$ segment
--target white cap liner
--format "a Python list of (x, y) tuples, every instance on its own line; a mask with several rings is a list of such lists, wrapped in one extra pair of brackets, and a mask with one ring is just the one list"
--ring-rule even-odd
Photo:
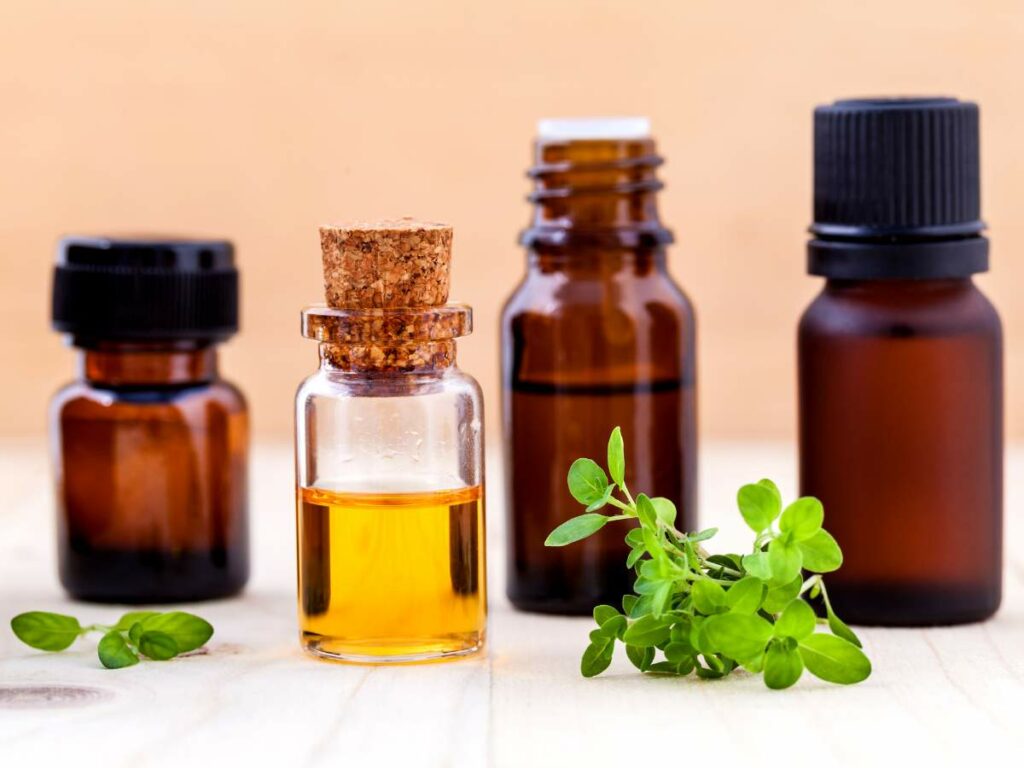
[(650, 120), (646, 117), (587, 117), (585, 118), (547, 118), (539, 120), (537, 128), (538, 138), (542, 140), (630, 139), (641, 139), (650, 137)]

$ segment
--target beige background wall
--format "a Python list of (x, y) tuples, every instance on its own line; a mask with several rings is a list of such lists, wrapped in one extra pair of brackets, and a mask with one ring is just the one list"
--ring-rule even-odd
[(648, 114), (666, 157), (663, 215), (678, 234), (670, 268), (697, 303), (700, 322), (701, 427), (706, 436), (791, 437), (794, 424), (794, 324), (818, 285), (803, 273), (803, 249), (810, 212), (810, 113), (815, 104), (841, 96), (941, 92), (976, 99), (983, 108), (984, 213), (991, 227), (994, 271), (981, 281), (1003, 313), (1008, 341), (1010, 434), (1024, 438), (1024, 304), (1019, 293), (1024, 275), (1024, 2), (877, 1), (721, 2), (690, 0), (585, 2), (581, 0), (290, 2), (2, 0), (0, 19), (0, 436), (42, 433), (47, 396), (72, 372), (72, 355), (48, 329), (49, 274), (55, 241), (63, 232), (164, 231), (229, 236), (237, 242), (244, 279), (244, 331), (224, 352), (225, 371), (249, 393), (259, 435), (288, 435), (294, 386), (315, 364), (315, 347), (298, 334), (298, 309), (320, 295), (317, 224), (331, 220), (409, 214), (453, 222), (456, 227), (454, 297), (476, 306), (478, 331), (461, 345), (461, 363), (482, 381), (497, 416), (497, 314), (524, 268), (515, 235), (527, 219), (525, 170), (536, 117), (557, 115)]

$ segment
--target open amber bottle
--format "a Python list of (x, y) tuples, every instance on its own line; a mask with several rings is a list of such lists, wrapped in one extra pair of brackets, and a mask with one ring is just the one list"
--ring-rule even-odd
[(455, 365), (455, 339), (471, 331), (471, 310), (465, 305), (447, 304), (450, 227), (402, 220), (349, 227), (326, 227), (321, 230), (329, 306), (308, 307), (302, 314), (302, 334), (319, 342), (320, 368), (298, 389), (296, 419), (298, 579), (301, 642), (306, 650), (322, 658), (365, 663), (429, 661), (470, 655), (483, 648), (486, 618), (484, 524), (482, 395), (476, 382)]
[(663, 186), (655, 174), (661, 162), (645, 119), (542, 121), (531, 178), (535, 181), (533, 220), (520, 239), (527, 249), (527, 274), (505, 305), (502, 319), (503, 383), (508, 531), (508, 597), (518, 609), (585, 615), (598, 603), (618, 604), (635, 577), (623, 566), (629, 550), (620, 533), (607, 529), (570, 548), (546, 548), (543, 543), (550, 530), (581, 511), (566, 488), (565, 475), (575, 458), (604, 456), (610, 431), (620, 425), (627, 448), (627, 482), (630, 487), (673, 500), (680, 510), (682, 527), (696, 527), (695, 313), (689, 300), (668, 273), (666, 247), (674, 239), (659, 219), (656, 195)]
[(223, 241), (70, 237), (61, 242), (54, 281), (53, 322), (78, 350), (79, 376), (55, 395), (50, 408), (51, 440), (57, 485), (59, 571), (62, 584), (73, 598), (125, 603), (181, 602), (229, 596), (242, 590), (249, 572), (247, 505), (248, 412), (242, 393), (218, 374), (217, 346), (238, 328), (238, 278), (231, 244)]
[(981, 233), (977, 105), (950, 99), (873, 99), (836, 102), (815, 113), (815, 221), (809, 251), (809, 272), (826, 277), (824, 289), (805, 312), (799, 326), (800, 462), (802, 494), (820, 497), (827, 512), (826, 524), (845, 552), (844, 565), (828, 578), (829, 594), (838, 613), (851, 622), (887, 625), (950, 624), (984, 619), (998, 608), (1001, 592), (1003, 420), (1002, 330), (997, 311), (972, 281), (972, 275), (988, 268), (988, 243)]

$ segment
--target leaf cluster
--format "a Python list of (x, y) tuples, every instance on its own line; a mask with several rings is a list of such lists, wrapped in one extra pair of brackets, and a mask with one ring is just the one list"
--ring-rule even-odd
[[(833, 612), (822, 575), (840, 568), (843, 554), (834, 538), (822, 526), (825, 512), (819, 500), (805, 496), (784, 507), (777, 485), (766, 479), (741, 487), (737, 496), (738, 510), (755, 537), (750, 553), (709, 555), (703, 544), (715, 535), (716, 528), (688, 534), (675, 528), (677, 509), (670, 499), (631, 494), (625, 482), (624, 444), (619, 427), (608, 440), (607, 471), (591, 459), (576, 459), (568, 473), (569, 491), (586, 511), (560, 525), (547, 537), (546, 546), (564, 546), (588, 537), (615, 520), (633, 524), (625, 537), (630, 550), (625, 566), (635, 571), (634, 593), (623, 597), (621, 609), (605, 604), (593, 610), (597, 626), (582, 657), (581, 670), (584, 677), (596, 676), (609, 667), (617, 643), (624, 644), (627, 657), (643, 673), (720, 679), (739, 668), (762, 674), (767, 687), (778, 689), (794, 685), (805, 670), (826, 681), (845, 685), (866, 680), (872, 668), (855, 633)], [(811, 603), (817, 603), (824, 616), (820, 618)], [(616, 510), (612, 515), (598, 511), (608, 508)]]
[(214, 630), (210, 623), (195, 615), (179, 611), (167, 612), (135, 611), (124, 614), (115, 625), (81, 625), (77, 618), (55, 613), (37, 611), (19, 614), (11, 620), (11, 629), (22, 642), (36, 649), (54, 652), (66, 650), (80, 637), (94, 631), (103, 633), (98, 645), (98, 657), (105, 668), (114, 669), (132, 666), (139, 663), (143, 656), (152, 660), (163, 661), (199, 648), (209, 640)]

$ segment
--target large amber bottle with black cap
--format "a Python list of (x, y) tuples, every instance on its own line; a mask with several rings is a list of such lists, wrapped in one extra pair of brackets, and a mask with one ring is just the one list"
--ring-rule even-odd
[(628, 551), (621, 532), (608, 529), (569, 548), (547, 548), (543, 541), (555, 526), (583, 511), (567, 490), (565, 477), (570, 464), (578, 457), (603, 458), (611, 429), (621, 426), (627, 452), (627, 486), (673, 500), (679, 510), (678, 528), (696, 526), (695, 316), (691, 302), (667, 272), (667, 247), (674, 239), (658, 215), (657, 195), (662, 186), (655, 171), (662, 162), (644, 118), (541, 120), (534, 164), (528, 174), (534, 180), (532, 221), (520, 238), (527, 251), (527, 273), (503, 309), (502, 328), (508, 534), (508, 596), (518, 609), (583, 615), (599, 603), (619, 604), (636, 577), (624, 566)]
[(829, 595), (839, 615), (857, 623), (891, 625), (947, 624), (985, 619), (999, 607), (1001, 587), (1003, 420), (1002, 332), (997, 312), (971, 279), (988, 268), (988, 245), (980, 218), (978, 112), (976, 104), (950, 99), (843, 100), (815, 112), (815, 218), (809, 250), (809, 273), (827, 278), (823, 290), (806, 311), (799, 326), (800, 455), (801, 493), (821, 498), (827, 513), (827, 525), (844, 550), (845, 562), (828, 580)]
[(228, 596), (240, 591), (248, 578), (247, 486), (248, 414), (242, 393), (218, 373), (217, 346), (238, 329), (238, 277), (231, 243), (224, 241), (69, 237), (61, 242), (54, 276), (53, 324), (78, 351), (78, 377), (55, 395), (50, 412), (51, 441), (57, 484), (59, 571), (64, 588), (76, 599), (121, 603), (181, 602)]

